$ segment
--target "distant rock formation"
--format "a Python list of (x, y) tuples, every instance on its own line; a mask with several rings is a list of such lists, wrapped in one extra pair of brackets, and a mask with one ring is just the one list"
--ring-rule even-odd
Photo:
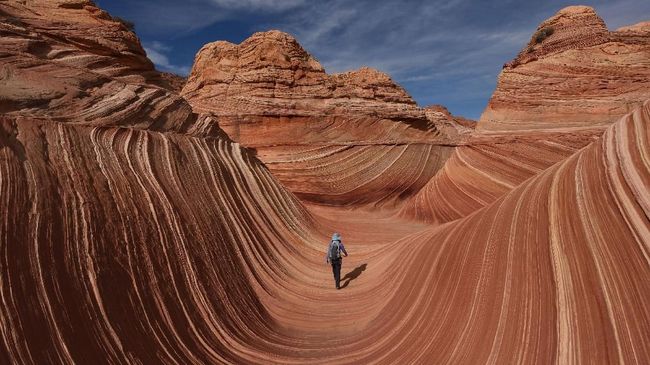
[(600, 136), (606, 127), (650, 97), (650, 33), (645, 22), (610, 33), (600, 18), (590, 7), (572, 6), (561, 10), (554, 16), (540, 24), (530, 42), (514, 60), (506, 65), (500, 75), (497, 87), (477, 126), (476, 132), (452, 153), (442, 169), (402, 208), (401, 215), (430, 222), (443, 223), (463, 217), (491, 203), (523, 182), (573, 154)]
[(497, 87), (477, 126), (480, 131), (505, 131), (576, 128), (606, 127), (622, 115), (631, 111), (650, 97), (650, 27), (647, 22), (610, 32), (592, 8), (584, 6), (572, 6), (561, 10), (554, 16), (540, 24), (529, 43), (514, 60), (506, 64), (499, 77)]
[[(326, 74), (320, 63), (305, 51), (291, 35), (279, 31), (258, 32), (238, 45), (222, 41), (207, 44), (199, 51), (182, 95), (190, 101), (197, 112), (209, 112), (220, 117), (221, 126), (235, 139), (252, 146), (276, 143), (285, 139), (282, 132), (276, 139), (261, 138), (259, 142), (247, 134), (246, 130), (266, 121), (250, 121), (256, 117), (282, 117), (287, 119), (305, 117), (349, 117), (354, 114), (384, 119), (410, 122), (421, 130), (428, 127), (424, 113), (404, 90), (392, 81), (389, 76), (374, 69), (364, 68), (356, 71), (333, 75)], [(318, 141), (313, 135), (309, 141)]]
[(462, 144), (473, 132), (477, 125), (476, 121), (470, 120), (466, 118), (452, 115), (447, 108), (441, 105), (431, 105), (424, 108), (425, 115), (431, 124), (433, 124), (440, 133), (438, 137), (439, 140), (444, 141), (452, 145)]
[(326, 74), (320, 63), (307, 53), (291, 35), (276, 30), (254, 34), (239, 45), (221, 41), (208, 44), (200, 50), (182, 94), (191, 104), (196, 112), (207, 113), (216, 117), (221, 128), (235, 141), (257, 150), (258, 156), (282, 182), (301, 198), (317, 203), (331, 205), (385, 204), (398, 201), (420, 189), (436, 172), (447, 158), (461, 130), (447, 126), (458, 125), (448, 113), (433, 114), (418, 107), (411, 97), (386, 74), (369, 68), (332, 75)]

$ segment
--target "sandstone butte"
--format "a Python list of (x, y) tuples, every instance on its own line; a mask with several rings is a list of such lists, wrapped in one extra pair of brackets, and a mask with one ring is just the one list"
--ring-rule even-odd
[[(565, 8), (539, 27), (554, 26), (554, 32), (539, 42), (532, 41), (500, 74), (498, 86), (475, 131), (470, 122), (452, 116), (442, 107), (421, 108), (385, 74), (369, 69), (331, 76), (288, 35), (278, 32), (257, 33), (238, 46), (218, 41), (203, 48), (181, 93), (182, 80), (156, 72), (134, 34), (122, 23), (86, 0), (2, 1), (0, 10), (0, 363), (225, 364), (409, 364), (616, 363), (647, 364), (650, 360), (650, 106), (648, 94), (648, 22), (609, 32), (591, 8)], [(351, 256), (344, 263), (344, 290), (332, 290), (331, 270), (324, 262), (324, 246), (334, 229), (341, 231)], [(385, 254), (398, 245), (400, 254)]]
[(419, 108), (411, 97), (386, 74), (369, 68), (333, 75), (326, 74), (320, 63), (307, 53), (291, 35), (277, 31), (255, 33), (239, 45), (221, 41), (207, 44), (198, 52), (190, 76), (181, 94), (197, 112), (209, 114), (217, 119), (220, 127), (235, 141), (255, 150), (258, 157), (285, 186), (302, 199), (328, 205), (390, 205), (419, 190), (435, 175), (451, 152), (475, 123), (461, 124), (444, 109), (431, 119), (425, 109)]

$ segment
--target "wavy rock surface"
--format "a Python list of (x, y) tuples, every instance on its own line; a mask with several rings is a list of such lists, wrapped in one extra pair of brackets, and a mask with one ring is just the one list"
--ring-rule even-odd
[[(414, 251), (400, 261), (409, 261), (406, 279), (387, 307), (386, 317), (398, 308), (408, 315), (400, 316), (399, 328), (389, 326), (375, 328), (376, 333), (390, 329), (393, 341), (401, 343), (395, 348), (395, 354), (416, 354), (421, 362), (443, 363), (644, 363), (650, 356), (648, 321), (648, 281), (644, 279), (650, 272), (650, 165), (648, 161), (650, 130), (650, 101), (643, 106), (613, 125), (602, 137), (577, 153), (539, 174), (484, 208), (462, 219), (426, 233), (410, 237)], [(390, 358), (395, 361), (406, 361), (398, 356)], [(398, 342), (407, 334), (411, 340)]]
[(461, 218), (491, 203), (528, 179), (540, 173), (556, 163), (572, 155), (601, 135), (603, 130), (594, 130), (589, 132), (573, 133), (547, 133), (496, 135), (483, 136), (479, 134), (471, 136), (465, 146), (456, 147), (443, 167), (419, 192), (407, 201), (401, 209), (400, 215), (432, 223), (445, 223)]
[(195, 111), (215, 115), (220, 127), (235, 141), (257, 150), (258, 156), (289, 189), (305, 200), (330, 205), (382, 204), (400, 200), (420, 189), (444, 163), (454, 145), (459, 143), (458, 130), (471, 128), (470, 122), (458, 128), (451, 127), (459, 125), (448, 112), (440, 112), (430, 119), (427, 111), (420, 109), (406, 92), (385, 74), (369, 68), (333, 75), (326, 74), (322, 66), (300, 46), (292, 36), (278, 31), (255, 33), (239, 45), (221, 41), (208, 44), (200, 50), (182, 95), (191, 103)]
[[(68, 20), (50, 24), (49, 34), (67, 32), (72, 25), (90, 23), (96, 35), (112, 36), (115, 24), (96, 20), (94, 12), (77, 3), (52, 1), (47, 4), (0, 3), (1, 13), (23, 18), (20, 29), (14, 28), (17, 21), (2, 17), (2, 74), (0, 130), (0, 249), (3, 258), (0, 268), (0, 338), (0, 363), (40, 364), (47, 363), (190, 363), (194, 362), (237, 363), (250, 359), (251, 344), (240, 334), (256, 332), (258, 341), (273, 342), (275, 331), (254, 326), (272, 326), (273, 318), (262, 302), (272, 288), (280, 285), (286, 259), (279, 250), (301, 257), (306, 253), (296, 251), (295, 242), (310, 242), (314, 231), (311, 216), (250, 153), (231, 142), (210, 118), (197, 118), (185, 101), (123, 66), (120, 54), (110, 63), (115, 70), (83, 61), (97, 58), (95, 49), (90, 50), (75, 37), (55, 37), (54, 46), (67, 49), (74, 57), (50, 57), (31, 45), (37, 33), (25, 25), (36, 12), (42, 21), (63, 12)], [(94, 39), (101, 45), (111, 39)], [(275, 248), (268, 242), (283, 242)], [(137, 40), (131, 32), (123, 36)]]
[[(302, 205), (250, 151), (229, 140), (210, 116), (196, 116), (182, 98), (141, 78), (60, 62), (12, 45), (27, 42), (25, 33), (3, 37), (0, 135), (0, 363), (249, 364), (466, 363), (647, 363), (650, 358), (649, 303), (650, 299), (650, 101), (610, 127), (602, 137), (558, 163), (462, 219), (438, 227), (401, 219), (380, 211)], [(332, 230), (341, 230), (351, 255), (344, 263), (344, 290), (332, 290), (331, 269), (323, 263), (323, 246)], [(39, 6), (17, 2), (0, 2), (0, 10), (26, 17)], [(81, 16), (91, 14), (69, 1), (50, 1)], [(59, 41), (81, 56), (86, 52), (69, 39)], [(0, 31), (13, 33), (0, 22)], [(396, 246), (400, 254), (386, 254)]]
[[(607, 30), (605, 24), (592, 8), (584, 6), (573, 6), (563, 9), (540, 25), (529, 43), (514, 60), (506, 64), (499, 77), (497, 88), (481, 118), (477, 128), (483, 131), (547, 130), (554, 128), (578, 128), (605, 127), (650, 97), (650, 27), (645, 23), (611, 32)], [(539, 33), (552, 28), (553, 33), (545, 37)]]

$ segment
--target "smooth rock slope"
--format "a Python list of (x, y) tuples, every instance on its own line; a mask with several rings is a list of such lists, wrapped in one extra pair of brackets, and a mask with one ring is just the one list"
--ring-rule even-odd
[[(0, 364), (406, 364), (615, 363), (646, 364), (650, 358), (650, 126), (650, 100), (593, 134), (547, 133), (544, 140), (537, 134), (503, 133), (494, 140), (486, 134), (473, 134), (466, 121), (449, 116), (443, 107), (405, 107), (406, 113), (423, 114), (426, 127), (417, 129), (411, 121), (370, 116), (339, 105), (342, 120), (332, 135), (340, 144), (354, 115), (378, 129), (365, 152), (357, 139), (352, 145), (361, 152), (313, 153), (323, 146), (279, 146), (275, 153), (305, 164), (281, 178), (249, 149), (231, 140), (228, 129), (251, 118), (263, 132), (253, 143), (263, 142), (265, 125), (274, 120), (246, 113), (259, 85), (241, 94), (242, 119), (233, 105), (223, 115), (190, 103), (161, 83), (134, 35), (88, 1), (60, 0), (37, 2), (12, 0), (0, 2)], [(382, 151), (376, 141), (393, 136), (390, 126), (409, 148), (425, 135), (461, 144), (432, 182), (450, 180), (436, 186), (450, 199), (426, 202), (451, 215), (440, 225), (398, 216), (388, 209), (352, 209), (364, 202), (378, 203), (388, 190), (397, 205), (411, 188), (404, 187), (417, 165), (405, 151), (395, 158), (392, 144)], [(349, 176), (363, 186), (373, 180), (381, 193), (355, 187), (346, 194), (334, 182), (294, 194), (280, 182), (300, 181), (316, 159), (327, 161), (328, 171), (317, 176)], [(342, 231), (350, 256), (344, 263), (342, 291), (333, 289), (331, 269), (324, 262), (324, 248), (332, 231)], [(475, 190), (457, 190), (486, 198), (460, 212), (456, 208), (469, 200), (447, 188), (459, 181), (476, 182)], [(281, 119), (286, 110), (271, 94), (264, 96), (264, 112)], [(366, 103), (388, 110), (410, 102), (366, 96)], [(328, 194), (341, 196), (336, 206), (311, 205)], [(200, 102), (233, 103), (220, 94)], [(412, 156), (426, 159), (426, 153), (412, 148)], [(499, 164), (504, 149), (512, 158)], [(432, 155), (437, 144), (424, 142)], [(323, 116), (306, 115), (317, 124)], [(329, 96), (323, 104), (339, 102)]]

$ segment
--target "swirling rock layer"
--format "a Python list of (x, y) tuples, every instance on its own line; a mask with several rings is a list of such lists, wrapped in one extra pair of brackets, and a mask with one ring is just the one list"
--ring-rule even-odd
[[(221, 115), (196, 115), (185, 100), (134, 71), (125, 71), (117, 55), (113, 70), (51, 57), (28, 45), (34, 34), (16, 29), (2, 17), (0, 153), (0, 363), (222, 364), (493, 363), (647, 363), (650, 358), (650, 281), (650, 100), (609, 127), (603, 135), (551, 135), (544, 141), (525, 140), (514, 134), (501, 135), (492, 146), (484, 135), (468, 138), (462, 120), (445, 123), (446, 134), (469, 144), (456, 149), (444, 173), (491, 180), (478, 172), (479, 161), (492, 167), (495, 177), (483, 202), (462, 213), (465, 217), (439, 226), (394, 216), (390, 211), (305, 205), (278, 181), (253, 152), (235, 143), (216, 125)], [(395, 195), (413, 188), (411, 167), (399, 168), (419, 155), (416, 143), (371, 145), (381, 153), (381, 159), (356, 144), (335, 153), (321, 146), (285, 147), (262, 158), (291, 159), (294, 166), (316, 159), (319, 166), (356, 166), (350, 173), (370, 185), (387, 183), (383, 175), (403, 175), (403, 185), (390, 187)], [(62, 12), (79, 23), (94, 22), (88, 2), (50, 1), (47, 7), (22, 1), (0, 2), (1, 13), (27, 20), (35, 10), (42, 20)], [(342, 231), (350, 257), (345, 259), (343, 290), (334, 290), (329, 266), (324, 263), (324, 247), (332, 230)], [(496, 143), (506, 146), (514, 139), (517, 143), (507, 151), (528, 163), (493, 164)], [(62, 37), (57, 43), (84, 60), (95, 55), (70, 37)], [(546, 170), (538, 155), (549, 153), (559, 162)], [(111, 35), (112, 23), (98, 22), (95, 33)], [(430, 108), (428, 119), (447, 118), (441, 108)], [(52, 32), (67, 32), (67, 23), (51, 23)], [(346, 174), (331, 168), (320, 176)], [(288, 169), (283, 180), (300, 179)], [(358, 175), (365, 163), (369, 174)]]
[(326, 74), (322, 66), (300, 46), (292, 36), (278, 31), (255, 33), (239, 45), (221, 41), (207, 44), (198, 52), (190, 77), (181, 94), (192, 104), (195, 111), (212, 114), (218, 119), (219, 125), (233, 140), (257, 150), (259, 157), (283, 183), (304, 200), (331, 205), (384, 204), (401, 200), (419, 190), (443, 164), (452, 146), (463, 140), (458, 135), (472, 128), (472, 123), (459, 124), (446, 110), (426, 111), (417, 107), (409, 95), (385, 74), (369, 68), (333, 75)]
[(461, 218), (493, 202), (526, 180), (540, 173), (556, 163), (572, 155), (601, 135), (603, 130), (598, 129), (578, 132), (493, 135), (486, 136), (479, 134), (472, 135), (464, 146), (460, 146), (455, 148), (441, 170), (415, 195), (406, 202), (399, 215), (433, 223), (445, 223)]

